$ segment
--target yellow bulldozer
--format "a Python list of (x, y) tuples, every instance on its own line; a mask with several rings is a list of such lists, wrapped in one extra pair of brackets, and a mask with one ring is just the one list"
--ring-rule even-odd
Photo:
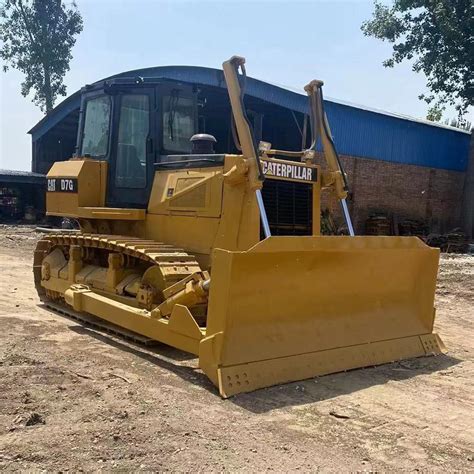
[[(349, 185), (337, 154), (325, 113), (321, 81), (312, 81), (304, 88), (308, 96), (312, 146), (301, 151), (276, 150), (267, 142), (257, 143), (244, 105), (245, 59), (235, 56), (222, 64), (232, 111), (232, 128), (238, 154), (214, 154), (212, 135), (194, 134), (195, 104), (166, 84), (153, 92), (155, 103), (163, 104), (158, 114), (150, 104), (150, 87), (145, 82), (134, 88), (87, 89), (83, 94), (76, 155), (69, 160), (54, 163), (47, 176), (47, 215), (76, 219), (80, 231), (51, 233), (39, 241), (34, 256), (34, 279), (39, 296), (47, 306), (76, 315), (92, 315), (117, 326), (198, 356), (200, 367), (224, 397), (282, 383), (441, 352), (444, 344), (432, 330), (435, 316), (434, 299), (439, 253), (415, 237), (355, 236), (346, 200)], [(266, 211), (279, 187), (290, 186), (309, 203), (308, 225), (302, 231), (268, 217)], [(320, 236), (320, 197), (323, 189), (340, 200), (349, 236)], [(161, 155), (156, 161), (149, 138), (151, 130), (161, 130), (164, 143), (193, 142), (193, 153)], [(322, 145), (326, 166), (317, 165), (318, 146)], [(130, 202), (129, 206), (114, 206), (114, 202)], [(137, 199), (146, 200), (146, 206), (135, 205)], [(293, 200), (293, 212), (298, 213), (298, 201)], [(281, 194), (278, 205), (286, 205)]]

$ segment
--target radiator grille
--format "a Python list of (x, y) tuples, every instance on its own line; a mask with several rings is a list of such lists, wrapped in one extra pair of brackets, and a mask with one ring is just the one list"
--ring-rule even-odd
[(312, 235), (312, 192), (313, 186), (310, 184), (300, 183), (271, 179), (266, 179), (263, 186), (262, 193), (266, 211), (272, 235)]

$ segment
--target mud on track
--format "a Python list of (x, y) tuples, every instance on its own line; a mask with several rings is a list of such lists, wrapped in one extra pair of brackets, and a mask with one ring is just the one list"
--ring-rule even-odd
[(473, 470), (474, 438), (473, 354), (474, 284), (474, 258), (467, 256), (443, 256), (437, 294), (437, 319), (436, 326), (449, 350), (448, 354), (322, 377), (240, 395), (226, 401), (220, 400), (214, 388), (197, 368), (196, 359), (161, 344), (149, 349), (77, 324), (73, 321), (51, 313), (40, 306), (33, 287), (31, 267), (32, 251), (39, 236), (32, 228), (1, 226), (0, 235), (0, 469), (13, 470), (41, 469), (60, 470), (126, 469), (188, 471), (231, 470), (278, 471), (424, 469)]

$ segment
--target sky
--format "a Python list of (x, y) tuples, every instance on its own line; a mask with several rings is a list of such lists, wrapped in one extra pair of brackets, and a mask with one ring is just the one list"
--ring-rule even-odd
[[(418, 95), (426, 91), (424, 75), (412, 72), (410, 63), (399, 65), (392, 69), (384, 68), (381, 61), (391, 56), (391, 45), (363, 35), (360, 29), (362, 22), (370, 18), (373, 8), (373, 1), (317, 1), (257, 1), (113, 0), (75, 0), (84, 19), (84, 29), (77, 39), (69, 71), (64, 80), (69, 95), (83, 86), (119, 72), (146, 67), (168, 65), (192, 65), (220, 68), (223, 61), (234, 55), (246, 56), (247, 75), (272, 83), (300, 89), (313, 78), (324, 79), (325, 96), (395, 113), (421, 118), (426, 116), (427, 104), (418, 99)], [(39, 108), (20, 94), (21, 73), (11, 69), (6, 73), (0, 72), (0, 168), (29, 170), (31, 165), (31, 137), (26, 132), (44, 116)], [(447, 111), (446, 116), (456, 117), (453, 109)], [(472, 111), (468, 119), (474, 121)]]

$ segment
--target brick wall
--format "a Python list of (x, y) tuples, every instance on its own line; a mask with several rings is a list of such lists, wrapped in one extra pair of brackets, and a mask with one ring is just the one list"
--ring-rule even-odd
[[(415, 219), (424, 221), (431, 226), (431, 232), (445, 232), (461, 225), (461, 207), (465, 173), (390, 162), (342, 155), (341, 160), (348, 176), (352, 198), (349, 205), (356, 232), (360, 234), (365, 232), (365, 222), (371, 213), (379, 211), (396, 216), (399, 221), (405, 219)], [(334, 211), (337, 222), (342, 222), (342, 216), (335, 200), (326, 196), (323, 200), (323, 206), (328, 206)]]

